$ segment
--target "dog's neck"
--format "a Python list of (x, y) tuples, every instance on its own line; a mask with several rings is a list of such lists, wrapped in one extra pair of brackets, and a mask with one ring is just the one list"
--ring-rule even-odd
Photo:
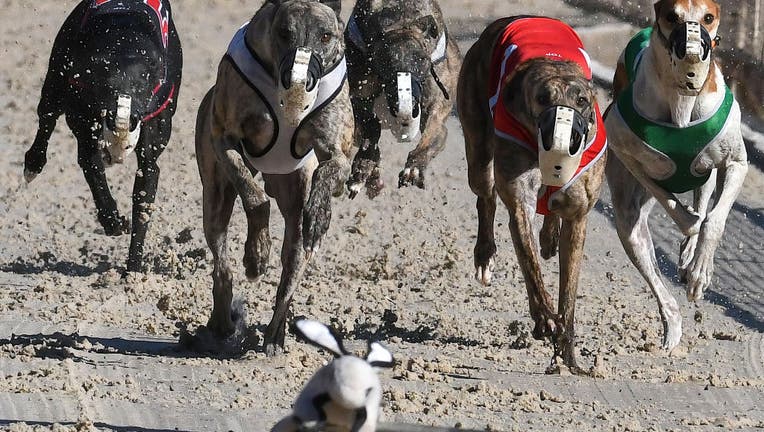
[(649, 47), (644, 52), (640, 67), (637, 72), (634, 85), (635, 91), (639, 96), (635, 98), (635, 104), (640, 113), (651, 120), (673, 124), (679, 127), (686, 127), (693, 121), (711, 116), (724, 97), (724, 81), (720, 70), (713, 61), (703, 87), (696, 96), (687, 96), (680, 93), (673, 75), (668, 48), (658, 36), (660, 30), (656, 29), (652, 35)]

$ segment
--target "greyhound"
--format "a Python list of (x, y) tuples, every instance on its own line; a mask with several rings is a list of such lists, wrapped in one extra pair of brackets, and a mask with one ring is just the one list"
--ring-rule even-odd
[[(581, 373), (575, 361), (574, 310), (585, 237), (588, 213), (597, 201), (604, 175), (607, 143), (603, 124), (595, 98), (588, 57), (577, 34), (565, 23), (546, 17), (517, 16), (500, 19), (489, 25), (466, 55), (459, 79), (457, 98), (458, 113), (464, 132), (470, 189), (477, 195), (478, 233), (473, 255), (477, 279), (485, 285), (491, 284), (493, 260), (495, 254), (494, 223), (497, 193), (509, 211), (511, 236), (527, 289), (531, 316), (535, 322), (534, 338), (551, 337), (555, 347), (555, 361), (560, 356), (572, 372)], [(540, 234), (541, 256), (548, 260), (560, 250), (560, 286), (559, 305), (556, 311), (544, 286), (539, 265), (536, 239), (533, 233), (534, 208), (544, 219)]]
[[(650, 212), (656, 202), (660, 203), (685, 237), (680, 248), (679, 275), (687, 285), (687, 300), (698, 301), (711, 282), (714, 254), (724, 230), (726, 219), (741, 188), (747, 172), (747, 155), (740, 128), (741, 109), (723, 80), (721, 69), (712, 58), (713, 48), (718, 42), (720, 6), (712, 0), (662, 0), (655, 3), (655, 24), (634, 37), (620, 57), (614, 79), (614, 104), (605, 124), (615, 157), (605, 171), (611, 191), (618, 235), (630, 259), (644, 277), (657, 299), (664, 329), (663, 348), (669, 351), (679, 344), (682, 332), (681, 315), (676, 301), (663, 282), (658, 268), (648, 222)], [(685, 206), (675, 194), (692, 190), (693, 194), (692, 206)], [(712, 208), (709, 201), (715, 195), (715, 204)]]
[(350, 17), (345, 34), (348, 60), (348, 75), (351, 87), (351, 97), (356, 125), (355, 145), (359, 150), (354, 158), (352, 174), (347, 184), (350, 197), (354, 198), (365, 185), (368, 198), (375, 198), (384, 186), (380, 176), (380, 152), (378, 144), (382, 128), (389, 128), (398, 142), (416, 142), (416, 148), (409, 153), (404, 169), (399, 174), (398, 187), (413, 185), (424, 189), (424, 173), (431, 160), (443, 150), (447, 136), (446, 119), (451, 112), (461, 57), (458, 47), (446, 28), (441, 10), (435, 0), (358, 0)]
[[(235, 199), (240, 196), (247, 218), (248, 229), (244, 257), (247, 278), (256, 279), (265, 274), (271, 242), (269, 232), (270, 197), (274, 197), (285, 220), (285, 231), (281, 254), (282, 269), (273, 317), (265, 333), (266, 353), (274, 355), (278, 346), (283, 347), (287, 315), (293, 294), (299, 283), (305, 267), (328, 229), (331, 216), (331, 195), (341, 195), (350, 170), (348, 154), (352, 145), (353, 121), (348, 91), (339, 1), (271, 0), (264, 3), (251, 20), (237, 32), (219, 66), (216, 83), (204, 98), (199, 109), (196, 128), (196, 155), (203, 187), (203, 221), (205, 236), (213, 255), (213, 311), (206, 327), (221, 338), (234, 332), (232, 309), (232, 275), (227, 259), (226, 233)], [(254, 180), (258, 172), (262, 174), (264, 189)]]
[(375, 432), (382, 399), (382, 387), (376, 371), (380, 368), (391, 368), (395, 364), (392, 354), (378, 342), (369, 342), (366, 358), (362, 359), (351, 354), (344, 348), (341, 338), (324, 325), (313, 320), (300, 320), (295, 323), (295, 333), (308, 342), (332, 353), (335, 358), (329, 363), (318, 370), (308, 382), (295, 401), (292, 414), (284, 418), (273, 428), (271, 432), (289, 432), (326, 430), (348, 432)]
[[(97, 217), (107, 236), (116, 236), (132, 232), (127, 265), (127, 272), (141, 272), (145, 237), (156, 194), (160, 171), (156, 161), (169, 141), (181, 83), (182, 52), (168, 0), (83, 0), (72, 11), (60, 29), (55, 39), (37, 111), (39, 122), (35, 140), (25, 155), (24, 175), (27, 182), (34, 180), (42, 171), (47, 161), (46, 154), (49, 140), (59, 117), (63, 114), (78, 143), (78, 163), (91, 190), (97, 210)], [(132, 230), (127, 219), (121, 216), (109, 190), (104, 167), (123, 162), (132, 151), (136, 153), (138, 165), (132, 196)]]

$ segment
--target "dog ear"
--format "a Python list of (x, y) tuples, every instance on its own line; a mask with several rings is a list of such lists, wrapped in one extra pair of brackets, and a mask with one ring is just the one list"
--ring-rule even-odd
[(335, 13), (337, 17), (337, 18), (341, 20), (340, 16), (341, 14), (341, 0), (319, 0), (319, 2), (328, 6), (333, 9)]
[(440, 36), (436, 20), (432, 15), (427, 15), (416, 20), (416, 26), (428, 37), (432, 39), (436, 39)]
[(296, 322), (294, 330), (296, 335), (304, 339), (309, 343), (329, 351), (338, 357), (348, 354), (342, 343), (341, 338), (329, 328), (318, 321), (304, 319)]
[(657, 22), (659, 19), (661, 15), (661, 11), (663, 0), (659, 0), (654, 3), (655, 21)]
[(369, 344), (366, 360), (370, 365), (374, 367), (385, 368), (391, 368), (394, 364), (394, 359), (391, 353), (383, 346), (379, 342), (374, 342)]

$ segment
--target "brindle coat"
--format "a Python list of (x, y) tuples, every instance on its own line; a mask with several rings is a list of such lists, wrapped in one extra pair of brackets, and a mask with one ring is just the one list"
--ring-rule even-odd
[[(344, 192), (344, 184), (350, 171), (348, 156), (352, 143), (353, 121), (347, 82), (334, 100), (311, 116), (297, 134), (296, 147), (301, 155), (313, 148), (317, 157), (289, 175), (263, 175), (264, 189), (255, 181), (256, 171), (248, 167), (240, 149), (243, 145), (250, 154), (259, 154), (269, 143), (274, 132), (274, 124), (266, 105), (257, 94), (241, 77), (229, 60), (223, 59), (219, 66), (217, 82), (202, 101), (197, 119), (196, 152), (203, 188), (204, 232), (214, 259), (213, 282), (214, 306), (207, 327), (222, 338), (233, 332), (232, 304), (232, 276), (228, 261), (226, 234), (236, 196), (240, 197), (247, 217), (248, 229), (244, 258), (247, 278), (255, 279), (265, 274), (271, 242), (269, 232), (270, 197), (274, 197), (285, 220), (285, 231), (281, 254), (282, 269), (273, 316), (265, 333), (266, 352), (272, 354), (284, 343), (287, 312), (306, 265), (328, 228), (331, 216), (331, 195), (338, 196)], [(263, 62), (271, 67), (275, 78), (279, 62), (286, 51), (304, 45), (321, 54), (326, 69), (340, 61), (344, 52), (343, 27), (339, 19), (339, 2), (326, 1), (331, 8), (317, 1), (303, 0), (282, 1), (272, 0), (265, 3), (250, 21), (247, 41)]]
[[(367, 195), (373, 199), (384, 186), (380, 176), (380, 152), (378, 144), (383, 126), (374, 108), (376, 99), (385, 98), (390, 101), (396, 89), (396, 72), (410, 72), (422, 85), (421, 107), (422, 111), (421, 135), (416, 146), (409, 154), (404, 168), (399, 175), (399, 187), (411, 185), (424, 188), (424, 173), (431, 160), (443, 150), (447, 136), (446, 119), (452, 110), (461, 57), (457, 44), (447, 30), (440, 8), (435, 0), (359, 0), (353, 11), (356, 21), (366, 40), (366, 53), (360, 50), (346, 37), (349, 81), (351, 85), (351, 96), (356, 124), (355, 144), (359, 150), (354, 159), (351, 178), (348, 182), (351, 198), (365, 185)], [(429, 58), (443, 32), (447, 38), (446, 58), (433, 66)], [(432, 68), (446, 91), (439, 86), (432, 72)]]
[[(540, 234), (541, 256), (548, 260), (560, 250), (560, 288), (558, 309), (554, 307), (544, 285), (539, 264), (539, 248), (533, 232), (533, 221), (538, 190), (541, 185), (537, 156), (517, 145), (496, 135), (488, 102), (488, 80), (494, 46), (499, 35), (514, 18), (503, 18), (491, 24), (466, 54), (459, 79), (457, 106), (464, 134), (470, 188), (477, 195), (478, 235), (474, 251), (476, 277), (485, 285), (490, 284), (492, 263), (495, 254), (494, 223), (497, 193), (510, 212), (509, 226), (518, 262), (522, 270), (529, 299), (530, 312), (535, 323), (534, 338), (551, 337), (568, 368), (579, 373), (574, 354), (575, 333), (574, 328), (575, 301), (586, 233), (587, 215), (597, 201), (604, 176), (605, 157), (601, 158), (563, 193), (556, 194), (549, 204), (552, 215), (545, 216)], [(520, 66), (505, 83), (501, 93), (507, 108), (530, 131), (536, 131), (536, 118), (545, 108), (555, 105), (577, 106), (577, 97), (584, 97), (589, 110), (595, 101), (593, 88), (576, 63), (534, 59)], [(596, 126), (590, 128), (588, 140), (596, 135)], [(543, 104), (538, 101), (541, 94), (548, 95)]]

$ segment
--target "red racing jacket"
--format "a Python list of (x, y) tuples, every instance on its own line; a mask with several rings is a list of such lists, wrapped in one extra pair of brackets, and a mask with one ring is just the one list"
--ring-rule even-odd
[[(538, 143), (536, 132), (527, 130), (506, 108), (501, 94), (502, 89), (518, 66), (532, 59), (541, 58), (563, 61), (574, 61), (581, 67), (587, 79), (592, 80), (590, 60), (579, 37), (571, 27), (556, 19), (537, 17), (523, 17), (513, 21), (506, 27), (494, 46), (489, 81), (489, 104), (494, 123), (495, 134), (521, 146), (536, 154), (538, 153)], [(562, 187), (543, 186), (540, 191), (536, 208), (537, 213), (546, 215), (550, 213), (548, 205), (550, 197), (557, 191), (566, 189), (605, 153), (607, 146), (607, 141), (604, 123), (598, 106), (595, 102), (597, 134), (586, 146), (578, 170), (572, 179)]]

